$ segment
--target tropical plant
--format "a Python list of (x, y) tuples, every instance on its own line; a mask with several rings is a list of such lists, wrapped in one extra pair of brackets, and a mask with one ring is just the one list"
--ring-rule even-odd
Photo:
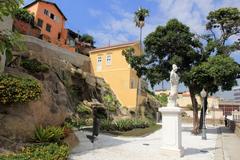
[(92, 112), (92, 109), (91, 108), (87, 106), (82, 103), (79, 103), (76, 108), (76, 112), (82, 117), (87, 117), (91, 116)]
[(49, 126), (45, 128), (41, 127), (37, 127), (35, 133), (34, 140), (37, 142), (42, 142), (40, 143), (49, 142), (60, 142), (64, 137), (64, 128), (51, 126)]
[(31, 78), (16, 76), (17, 75), (4, 74), (2, 75), (0, 75), (0, 87), (1, 85), (0, 94), (0, 103), (5, 104), (25, 103), (27, 103), (27, 102), (39, 99), (41, 95), (41, 88), (37, 81)]
[(106, 120), (101, 121), (101, 125), (100, 126), (102, 130), (109, 131), (127, 131), (138, 128), (145, 128), (150, 127), (151, 123), (147, 120), (143, 119), (121, 119), (123, 120), (118, 120), (114, 121)]
[(134, 21), (137, 27), (142, 28), (144, 26), (145, 20), (146, 17), (149, 16), (149, 10), (148, 10), (144, 8), (140, 7), (137, 11), (135, 11)]

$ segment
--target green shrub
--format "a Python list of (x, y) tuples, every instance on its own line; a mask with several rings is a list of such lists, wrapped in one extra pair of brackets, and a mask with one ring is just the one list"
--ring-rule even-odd
[(38, 145), (30, 146), (24, 149), (21, 153), (9, 155), (0, 155), (0, 160), (67, 160), (69, 155), (70, 151), (69, 147), (66, 145), (59, 145), (54, 143), (50, 143), (52, 144)]
[[(193, 111), (193, 106), (190, 104), (189, 103), (186, 107), (190, 110)], [(201, 109), (201, 105), (198, 105), (198, 111), (202, 110)]]
[(45, 128), (41, 127), (36, 128), (34, 139), (37, 142), (60, 142), (64, 137), (64, 128), (58, 127), (50, 126)]
[(168, 95), (164, 93), (161, 93), (163, 94), (155, 95), (155, 98), (159, 101), (162, 106), (166, 106), (168, 102)]
[(85, 117), (89, 117), (92, 113), (92, 109), (91, 108), (87, 106), (82, 103), (80, 103), (76, 108), (76, 112), (80, 114), (81, 116)]
[(29, 71), (29, 72), (34, 73), (44, 72), (44, 73), (49, 71), (49, 66), (47, 64), (43, 64), (36, 59), (28, 60), (30, 59), (26, 59), (21, 61), (21, 66)]
[(111, 131), (115, 130), (114, 125), (112, 122), (113, 121), (108, 120), (104, 119), (106, 120), (102, 120), (100, 124), (100, 128), (103, 130), (107, 131)]
[(121, 120), (113, 121), (114, 122), (107, 120), (101, 121), (101, 125), (100, 125), (102, 130), (111, 131), (127, 131), (137, 128), (145, 128), (150, 127), (151, 123), (149, 121), (141, 119), (125, 119)]
[(74, 116), (67, 118), (65, 121), (65, 125), (77, 128), (80, 128), (84, 126), (85, 124), (86, 126), (86, 124), (85, 120), (75, 116)]
[(25, 78), (23, 77), (6, 74), (4, 75), (0, 75), (0, 87), (1, 85), (0, 92), (0, 103), (5, 104), (25, 103), (27, 103), (27, 102), (39, 99), (41, 95), (41, 88), (39, 84), (38, 84), (36, 80), (29, 78)]
[(34, 25), (34, 15), (29, 12), (29, 11), (25, 9), (19, 8), (20, 9), (16, 10), (15, 14), (14, 14), (17, 19), (20, 20), (21, 20), (32, 25), (33, 27)]
[(106, 94), (103, 98), (104, 104), (106, 107), (108, 111), (108, 112), (112, 112), (115, 113), (116, 112), (117, 106), (116, 104), (117, 102), (113, 96), (114, 95), (108, 94)]

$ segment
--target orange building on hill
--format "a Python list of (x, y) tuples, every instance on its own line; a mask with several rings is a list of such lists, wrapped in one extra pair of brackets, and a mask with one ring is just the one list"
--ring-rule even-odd
[(65, 26), (65, 22), (67, 19), (64, 14), (63, 14), (59, 8), (55, 3), (42, 0), (41, 1), (37, 0), (24, 7), (26, 9), (31, 13), (33, 13), (35, 18), (35, 22), (37, 26), (41, 29), (41, 34), (42, 38), (52, 43), (60, 45), (64, 44), (67, 36), (64, 26)]
[[(30, 27), (27, 23), (23, 22), (20, 20), (15, 20), (14, 25), (17, 31), (18, 31), (23, 34), (26, 34), (37, 37), (66, 49), (72, 52), (76, 52), (87, 55), (90, 49), (94, 48), (91, 44), (80, 41), (81, 36), (73, 31), (65, 28), (65, 23), (67, 20), (66, 16), (63, 13), (57, 5), (56, 3), (51, 2), (43, 0), (35, 0), (35, 1), (25, 6), (24, 9), (25, 9), (34, 15), (35, 27), (34, 29)], [(41, 33), (40, 32), (40, 36), (37, 32), (37, 29), (39, 29)]]

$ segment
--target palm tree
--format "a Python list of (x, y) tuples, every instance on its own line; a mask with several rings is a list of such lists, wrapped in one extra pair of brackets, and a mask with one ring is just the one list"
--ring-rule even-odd
[(136, 27), (140, 28), (140, 45), (141, 47), (142, 39), (142, 28), (144, 27), (145, 23), (145, 19), (148, 15), (149, 17), (149, 11), (146, 9), (141, 7), (135, 12), (134, 21), (136, 25)]
[[(136, 25), (136, 27), (140, 28), (140, 52), (142, 52), (142, 28), (144, 27), (145, 23), (145, 19), (148, 15), (149, 17), (149, 11), (146, 9), (141, 7), (136, 11), (135, 12), (134, 21)], [(140, 76), (137, 81), (137, 94), (136, 98), (137, 96), (136, 101), (136, 110), (137, 116), (139, 111), (139, 106), (138, 101), (140, 100), (138, 100), (140, 93), (141, 86), (140, 81)]]

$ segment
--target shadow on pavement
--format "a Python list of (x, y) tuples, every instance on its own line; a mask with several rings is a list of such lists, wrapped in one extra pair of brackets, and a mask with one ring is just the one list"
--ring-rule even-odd
[(110, 147), (119, 145), (123, 144), (128, 143), (128, 141), (120, 140), (115, 137), (109, 136), (102, 134), (99, 135), (96, 139), (94, 143), (91, 142), (87, 137), (87, 135), (91, 135), (91, 132), (83, 131), (78, 131), (74, 133), (77, 135), (77, 136), (80, 142), (78, 146), (73, 149), (71, 154), (75, 156), (79, 156), (98, 149)]
[[(213, 134), (228, 133), (233, 133), (228, 127), (220, 126), (218, 128), (214, 127), (207, 127), (206, 133), (207, 132), (209, 134)], [(192, 131), (192, 127), (182, 127), (182, 132), (191, 132)], [(201, 134), (200, 132), (199, 136)]]
[(216, 147), (212, 148), (204, 148), (200, 149), (192, 148), (188, 148), (184, 149), (184, 154), (185, 156), (190, 155), (204, 153), (209, 153), (210, 151), (218, 149), (219, 148), (214, 148)]

